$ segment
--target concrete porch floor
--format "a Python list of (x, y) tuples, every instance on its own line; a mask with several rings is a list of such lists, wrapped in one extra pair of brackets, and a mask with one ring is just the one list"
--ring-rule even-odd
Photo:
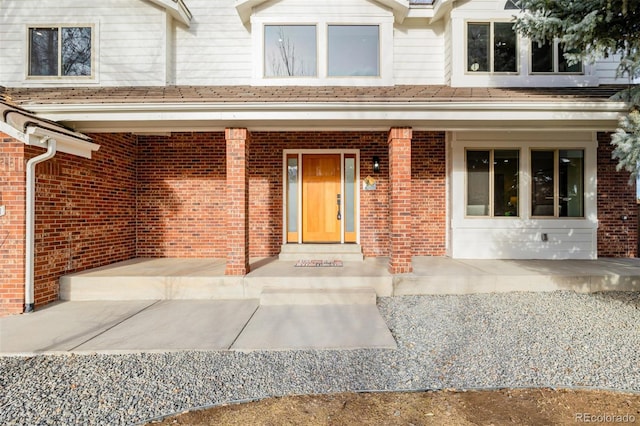
[(134, 259), (62, 277), (60, 281), (60, 299), (82, 301), (97, 300), (159, 300), (182, 299), (254, 299), (260, 297), (263, 288), (270, 287), (301, 289), (373, 288), (378, 296), (433, 294), (462, 294), (519, 291), (547, 291), (564, 290), (580, 292), (619, 291), (640, 291), (640, 259), (556, 260), (464, 260), (439, 257), (413, 257), (413, 273), (392, 276), (387, 270), (388, 258), (366, 258), (363, 262), (344, 262), (344, 267), (295, 267), (295, 261), (282, 261), (275, 258), (251, 259), (251, 273), (244, 276), (224, 276), (225, 261), (221, 259), (178, 259), (174, 258)]

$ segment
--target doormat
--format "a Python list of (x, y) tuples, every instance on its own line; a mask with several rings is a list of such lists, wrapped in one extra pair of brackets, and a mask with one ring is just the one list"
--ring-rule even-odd
[(297, 267), (342, 267), (344, 263), (340, 260), (332, 260), (334, 261), (326, 260), (298, 260), (294, 266)]

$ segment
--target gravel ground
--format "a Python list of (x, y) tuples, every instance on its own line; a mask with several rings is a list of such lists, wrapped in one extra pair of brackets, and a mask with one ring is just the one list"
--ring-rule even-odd
[(73, 355), (0, 358), (0, 424), (98, 424), (102, 425), (135, 424), (159, 416), (195, 407), (228, 401), (289, 394), (323, 393), (356, 390), (410, 390), (452, 388), (523, 387), (596, 387), (640, 391), (640, 293), (601, 293), (584, 295), (570, 292), (520, 293), (457, 296), (416, 296), (379, 299), (379, 308), (398, 343), (398, 350), (361, 350), (241, 352), (187, 352), (114, 355)]

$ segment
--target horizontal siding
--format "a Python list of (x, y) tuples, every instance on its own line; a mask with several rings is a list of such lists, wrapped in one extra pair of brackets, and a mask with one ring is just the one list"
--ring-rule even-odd
[(9, 23), (4, 18), (0, 30), (0, 56), (2, 60), (0, 67), (0, 84), (10, 86), (51, 85), (40, 80), (25, 80), (27, 41), (27, 25), (95, 24), (94, 40), (98, 40), (93, 53), (99, 55), (99, 63), (94, 66), (95, 79), (90, 81), (85, 79), (82, 84), (69, 79), (60, 79), (53, 83), (58, 85), (99, 84), (105, 86), (130, 85), (160, 85), (165, 83), (165, 11), (142, 0), (106, 0), (98, 3), (67, 0), (2, 0), (3, 16), (11, 16)]
[(394, 31), (394, 80), (396, 84), (444, 84), (444, 64), (445, 60), (444, 41), (442, 35), (442, 25), (426, 28), (423, 22), (411, 20), (402, 25), (397, 25)]
[(190, 0), (188, 6), (194, 17), (190, 27), (177, 26), (175, 38), (175, 83), (179, 85), (239, 85), (250, 84), (252, 65), (251, 51), (252, 47), (251, 33), (242, 23), (236, 11), (233, 0), (217, 0), (215, 7), (211, 6), (211, 0)]
[[(539, 229), (481, 229), (459, 229), (455, 231), (453, 258), (480, 259), (591, 259), (596, 257), (595, 248), (595, 231), (591, 229), (567, 229), (547, 228), (543, 227)], [(541, 234), (547, 234), (548, 241), (542, 241)]]
[[(145, 0), (106, 0), (99, 2), (79, 2), (75, 0), (1, 0), (0, 35), (0, 85), (13, 86), (95, 84), (105, 86), (128, 85), (243, 85), (252, 83), (254, 65), (251, 26), (242, 23), (235, 8), (236, 0), (190, 0), (186, 2), (194, 16), (190, 27), (174, 22), (172, 30), (176, 33), (166, 42), (166, 14), (162, 9)], [(25, 80), (26, 64), (26, 28), (27, 24), (96, 24), (98, 44), (95, 51), (99, 56), (99, 63), (94, 68), (95, 80), (81, 82), (65, 79), (44, 83), (40, 80)], [(453, 52), (452, 28), (447, 17), (430, 27), (424, 19), (408, 19), (393, 28), (393, 84), (448, 84), (452, 75), (452, 57), (461, 57), (459, 52)], [(380, 18), (389, 19), (393, 13), (375, 1), (361, 0), (330, 0), (319, 2), (304, 0), (267, 1), (253, 12), (256, 19), (276, 19), (280, 17), (308, 22), (323, 20), (331, 22), (332, 18), (345, 22)], [(499, 13), (505, 0), (475, 0), (456, 4), (453, 12), (471, 16)], [(614, 57), (596, 62), (592, 70), (602, 83), (625, 83), (614, 78), (618, 59)], [(167, 68), (172, 78), (166, 78)], [(518, 81), (529, 78), (524, 74)], [(166, 60), (168, 47), (170, 54)]]
[(327, 0), (320, 2), (315, 2), (307, 0), (285, 0), (277, 2), (267, 2), (261, 7), (257, 8), (256, 15), (262, 17), (296, 16), (312, 18), (315, 17), (338, 16), (342, 18), (347, 17), (364, 17), (389, 16), (389, 12), (379, 5), (372, 1), (360, 0)]

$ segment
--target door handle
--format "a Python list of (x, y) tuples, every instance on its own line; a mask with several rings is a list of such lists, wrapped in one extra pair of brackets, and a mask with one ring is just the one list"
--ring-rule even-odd
[(341, 220), (341, 194), (337, 194), (337, 220)]

